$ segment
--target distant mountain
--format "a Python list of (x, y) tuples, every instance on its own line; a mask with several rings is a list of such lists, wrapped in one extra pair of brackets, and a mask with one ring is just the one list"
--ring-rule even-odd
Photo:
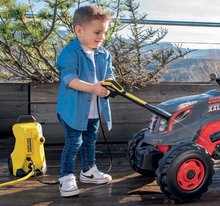
[(193, 52), (187, 55), (188, 58), (205, 59), (213, 59), (220, 60), (220, 49), (200, 49), (198, 50)]
[(168, 69), (164, 75), (162, 79), (164, 81), (172, 81), (197, 82), (209, 82), (211, 73), (215, 73), (217, 77), (220, 77), (220, 58), (219, 60), (211, 59), (210, 57), (206, 59), (205, 60), (206, 56), (205, 55), (203, 59), (196, 58), (196, 59), (192, 58), (180, 59), (173, 62), (168, 65)]
[[(187, 55), (187, 58), (198, 59), (213, 59), (217, 60), (220, 59), (220, 49), (199, 49), (197, 50), (192, 52)], [(148, 46), (147, 45), (147, 49), (153, 49), (158, 50), (162, 48), (169, 48), (174, 46), (175, 45), (169, 42), (161, 42), (156, 44)], [(182, 47), (183, 50), (187, 49), (183, 47)]]
[[(186, 55), (185, 58), (176, 60), (172, 62), (168, 65), (168, 69), (164, 75), (161, 79), (161, 80), (166, 81), (172, 81), (199, 82), (209, 82), (211, 73), (215, 73), (217, 77), (220, 77), (220, 49), (199, 49), (197, 50), (192, 52)], [(159, 43), (151, 46), (152, 49), (154, 49), (158, 50), (162, 48), (166, 48), (173, 47), (173, 43), (164, 42), (163, 43)], [(148, 69), (153, 69), (154, 66), (150, 65), (152, 66)], [(150, 48), (149, 46), (148, 49)], [(181, 48), (184, 49), (186, 48)]]

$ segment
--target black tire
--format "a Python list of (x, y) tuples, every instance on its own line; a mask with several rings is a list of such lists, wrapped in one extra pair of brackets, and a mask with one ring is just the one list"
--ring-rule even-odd
[[(135, 163), (136, 149), (138, 146), (138, 145), (142, 144), (143, 139), (144, 137), (144, 133), (146, 130), (147, 129), (143, 129), (141, 130), (135, 134), (131, 140), (129, 140), (128, 145), (128, 151), (127, 156), (130, 164), (133, 169), (140, 174), (145, 177), (151, 178), (155, 178), (156, 176), (155, 172), (150, 170), (145, 170), (138, 167)], [(147, 145), (146, 146), (147, 148)]]
[(163, 192), (168, 198), (173, 200), (177, 202), (191, 202), (195, 200), (200, 198), (202, 194), (206, 192), (208, 188), (212, 181), (212, 177), (214, 174), (213, 162), (210, 155), (201, 147), (197, 145), (193, 144), (188, 144), (177, 147), (166, 154), (159, 162), (159, 166), (156, 172), (157, 176), (157, 180), (158, 184)]
[(13, 175), (13, 169), (12, 160), (10, 156), (8, 159), (8, 169), (10, 174)]

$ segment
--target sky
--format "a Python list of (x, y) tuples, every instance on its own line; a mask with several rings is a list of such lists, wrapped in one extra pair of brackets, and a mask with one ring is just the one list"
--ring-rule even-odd
[(220, 4), (219, 0), (186, 0), (182, 1), (172, 0), (138, 0), (139, 3), (140, 1), (140, 8), (139, 8), (141, 12), (145, 12), (150, 15), (147, 17), (154, 19), (175, 20), (201, 21), (208, 21), (219, 22), (220, 12), (219, 14), (220, 8)]
[[(208, 22), (220, 22), (220, 0), (186, 0), (182, 1), (176, 0), (135, 0), (140, 3), (139, 12), (148, 14), (147, 19), (152, 20), (172, 20), (185, 21)], [(220, 27), (204, 27), (170, 26), (152, 26), (155, 28), (162, 27), (168, 29), (168, 33), (162, 41), (174, 42), (178, 43), (182, 43), (183, 47), (198, 48), (220, 48)], [(28, 2), (28, 0), (16, 0), (19, 2)], [(125, 35), (130, 32), (125, 31), (124, 34)], [(40, 6), (38, 3), (38, 9)]]
[[(174, 0), (138, 0), (140, 4), (139, 8), (141, 12), (148, 14), (147, 19), (154, 20), (172, 20), (185, 21), (208, 22), (220, 22), (220, 0), (186, 0), (182, 1)], [(197, 27), (175, 26), (162, 26), (168, 29), (168, 35), (162, 41), (185, 42), (193, 42), (194, 44), (188, 46), (199, 47), (220, 48), (220, 27)], [(203, 43), (197, 45), (194, 43)]]

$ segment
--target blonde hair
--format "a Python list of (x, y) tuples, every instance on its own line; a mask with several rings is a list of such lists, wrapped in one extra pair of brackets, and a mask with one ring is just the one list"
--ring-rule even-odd
[(81, 25), (86, 24), (93, 20), (97, 20), (96, 19), (104, 21), (109, 21), (110, 19), (110, 14), (95, 6), (85, 6), (78, 8), (75, 12), (73, 18), (73, 28), (74, 30), (76, 25), (83, 26)]

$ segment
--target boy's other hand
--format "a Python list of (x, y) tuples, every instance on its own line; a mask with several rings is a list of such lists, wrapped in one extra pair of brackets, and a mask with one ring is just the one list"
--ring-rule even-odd
[(96, 83), (95, 83), (93, 87), (93, 93), (94, 93), (99, 96), (104, 97), (108, 96), (110, 92), (109, 90), (102, 86), (102, 82), (100, 81)]

